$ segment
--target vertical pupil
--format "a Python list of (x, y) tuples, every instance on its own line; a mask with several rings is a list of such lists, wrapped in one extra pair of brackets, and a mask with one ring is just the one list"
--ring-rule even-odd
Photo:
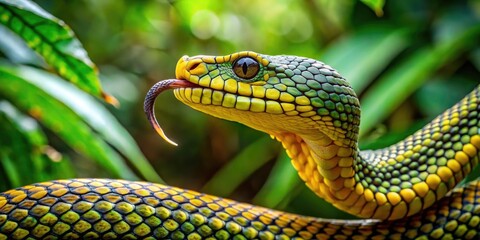
[(247, 73), (248, 67), (246, 62), (244, 62), (242, 66), (243, 74), (246, 75)]
[(259, 63), (255, 60), (250, 57), (244, 57), (239, 59), (234, 62), (232, 67), (235, 75), (240, 78), (242, 78), (246, 80), (254, 78), (260, 70)]

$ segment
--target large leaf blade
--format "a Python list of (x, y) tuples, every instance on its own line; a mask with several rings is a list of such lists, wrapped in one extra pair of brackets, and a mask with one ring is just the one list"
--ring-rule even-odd
[(52, 75), (43, 73), (32, 68), (24, 67), (17, 67), (16, 73), (27, 81), (64, 104), (76, 113), (108, 143), (116, 148), (138, 171), (146, 180), (153, 182), (162, 183), (163, 181), (145, 157), (134, 140), (128, 132), (110, 112), (106, 108), (93, 98), (87, 94), (73, 87), (68, 83), (63, 81)]
[(0, 168), (0, 181), (7, 184), (0, 184), (0, 188), (4, 189), (55, 178), (67, 178), (74, 177), (73, 170), (64, 156), (48, 145), (47, 137), (35, 120), (23, 114), (19, 111), (7, 101), (0, 101), (0, 132), (2, 132), (0, 139), (0, 165), (4, 168)]
[(136, 179), (136, 177), (126, 165), (121, 157), (107, 144), (93, 132), (87, 124), (85, 124), (79, 116), (64, 104), (30, 82), (29, 80), (34, 79), (41, 81), (53, 76), (25, 67), (19, 68), (9, 65), (0, 65), (0, 95), (5, 98), (10, 100), (13, 104), (23, 111), (28, 113), (65, 141), (70, 147), (94, 160), (112, 174), (113, 177), (119, 177), (127, 179)]
[(34, 3), (29, 1), (21, 0), (14, 1), (0, 0), (0, 23), (6, 26), (21, 37), (28, 45), (43, 57), (48, 64), (52, 66), (59, 75), (76, 85), (81, 89), (95, 96), (103, 98), (109, 103), (116, 104), (116, 99), (102, 91), (99, 80), (96, 67), (90, 59), (79, 41), (69, 27), (62, 21), (53, 16)]

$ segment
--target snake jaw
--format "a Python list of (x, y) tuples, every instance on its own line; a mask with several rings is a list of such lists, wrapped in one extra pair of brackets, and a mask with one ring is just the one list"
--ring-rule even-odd
[(178, 144), (168, 138), (158, 122), (155, 116), (154, 107), (155, 101), (159, 94), (166, 90), (170, 89), (190, 87), (198, 87), (198, 85), (182, 79), (169, 79), (163, 80), (158, 82), (150, 88), (145, 98), (144, 103), (144, 111), (150, 124), (161, 137), (170, 144), (175, 145), (173, 146), (178, 146)]

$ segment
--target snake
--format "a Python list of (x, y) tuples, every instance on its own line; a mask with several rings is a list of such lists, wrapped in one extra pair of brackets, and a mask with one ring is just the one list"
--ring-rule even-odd
[(311, 58), (282, 55), (271, 56), (250, 51), (245, 51), (223, 56), (182, 56), (175, 67), (175, 79), (162, 80), (153, 85), (145, 97), (144, 108), (148, 120), (158, 134), (171, 144), (177, 145), (165, 135), (155, 116), (154, 104), (158, 94), (171, 89), (177, 99), (192, 108), (216, 117), (237, 122), (266, 133), (281, 142), (299, 176), (314, 193), (338, 208), (360, 218), (348, 220), (318, 218), (279, 211), (193, 191), (149, 182), (90, 178), (55, 180), (32, 184), (0, 193), (0, 239), (480, 239), (480, 180), (460, 183), (478, 163), (480, 143), (479, 99), (480, 86), (415, 133), (390, 147), (374, 150), (360, 150), (358, 144), (361, 111), (359, 101), (348, 81), (329, 65)]

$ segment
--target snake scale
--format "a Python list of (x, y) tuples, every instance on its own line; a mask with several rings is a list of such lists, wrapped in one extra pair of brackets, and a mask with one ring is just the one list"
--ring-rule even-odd
[(330, 66), (316, 60), (293, 56), (270, 56), (248, 51), (224, 56), (209, 56), (181, 57), (176, 68), (176, 79), (160, 81), (151, 88), (145, 99), (145, 112), (154, 129), (170, 143), (175, 144), (167, 138), (158, 124), (153, 112), (155, 98), (164, 90), (173, 89), (176, 98), (195, 109), (220, 118), (236, 121), (269, 134), (283, 144), (301, 178), (312, 191), (338, 208), (362, 218), (362, 220), (340, 220), (315, 218), (277, 211), (191, 191), (152, 183), (105, 179), (82, 179), (60, 180), (38, 183), (0, 193), (0, 239), (274, 239), (480, 239), (480, 181), (474, 181), (459, 187), (455, 187), (478, 163), (480, 143), (479, 124), (479, 87), (424, 127), (404, 140), (385, 149), (360, 151), (357, 144), (360, 118), (360, 107), (358, 99), (346, 80)]

